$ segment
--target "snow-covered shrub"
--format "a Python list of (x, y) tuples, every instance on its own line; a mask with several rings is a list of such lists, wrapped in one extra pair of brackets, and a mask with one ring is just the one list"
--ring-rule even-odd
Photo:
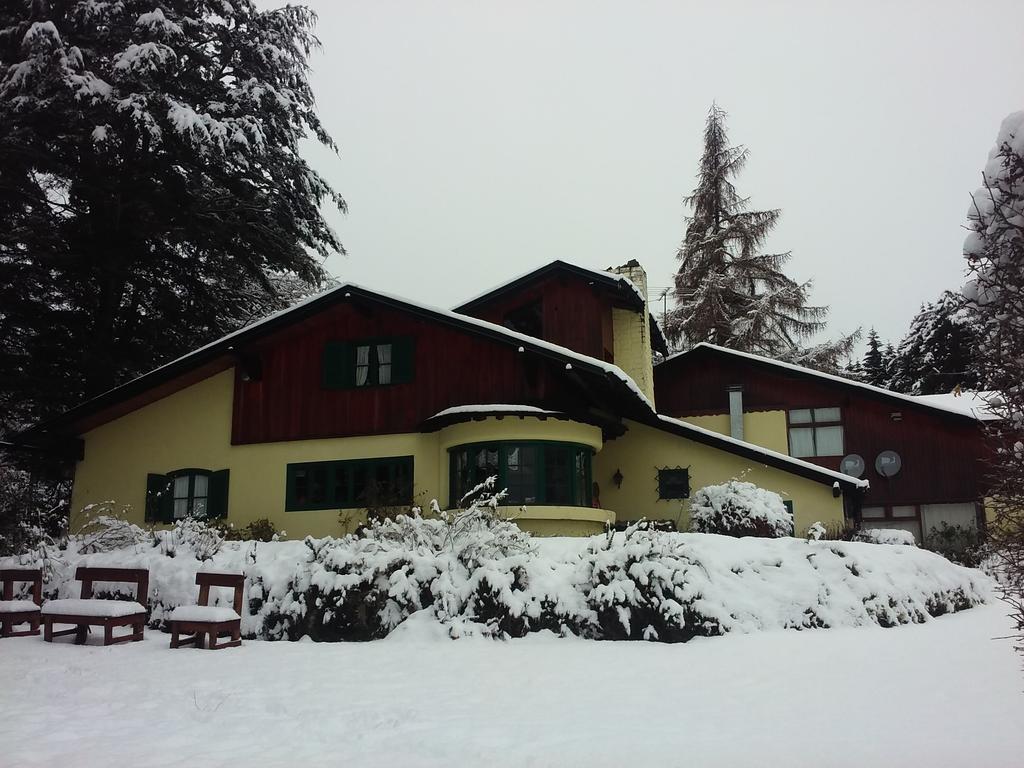
[(530, 536), (496, 512), (504, 493), (493, 492), (493, 478), (471, 491), (467, 508), (444, 512), (432, 503), (433, 517), (423, 517), (417, 508), (410, 514), (370, 519), (359, 534), (328, 541), (307, 539), (310, 561), (304, 595), (292, 601), (287, 611), (274, 611), (261, 594), (259, 607), (285, 636), (310, 635), (317, 640), (368, 639), (385, 636), (415, 611), (436, 606), (438, 613), (447, 616), (472, 616), (496, 634), (525, 634), (529, 626), (509, 619), (522, 610), (514, 593), (523, 589), (523, 570), (518, 577), (510, 564), (494, 565), (514, 557), (528, 557), (531, 552)]
[(808, 527), (806, 534), (806, 538), (810, 540), (816, 541), (824, 539), (828, 535), (828, 530), (824, 524), (819, 521), (815, 521), (812, 525)]
[[(41, 565), (46, 557), (51, 563), (43, 590), (47, 598), (78, 596), (77, 566), (147, 568), (150, 573), (150, 627), (163, 628), (171, 609), (197, 601), (196, 572), (202, 569), (245, 573), (248, 597), (242, 623), (243, 636), (270, 639), (365, 640), (386, 636), (412, 617), (437, 624), (448, 636), (516, 637), (543, 629), (597, 639), (641, 639), (680, 643), (695, 636), (770, 629), (903, 624), (984, 603), (992, 591), (984, 574), (954, 564), (933, 553), (911, 547), (881, 547), (859, 543), (728, 537), (654, 531), (643, 524), (587, 539), (554, 538), (531, 541), (479, 518), (483, 547), (452, 534), (447, 521), (410, 515), (368, 526), (367, 535), (279, 542), (225, 541), (204, 562), (193, 546), (204, 539), (182, 538), (172, 550), (148, 540), (107, 551), (81, 552), (81, 537), (70, 536), (65, 546), (0, 559), (0, 567)], [(231, 595), (214, 594), (223, 605)], [(160, 532), (160, 541), (174, 532)]]
[(70, 482), (65, 480), (55, 480), (37, 476), (26, 468), (18, 466), (6, 455), (0, 465), (0, 556), (16, 554), (63, 541), (67, 533)]
[(922, 547), (939, 554), (951, 561), (967, 567), (978, 568), (990, 555), (984, 535), (974, 527), (965, 527), (958, 525), (950, 525), (943, 521), (938, 528), (932, 527), (924, 538)]
[(201, 517), (190, 515), (175, 521), (171, 530), (154, 531), (153, 536), (157, 547), (169, 557), (174, 557), (179, 550), (185, 550), (201, 561), (209, 560), (219, 551), (225, 539), (218, 526)]
[(583, 558), (588, 577), (585, 582), (587, 603), (593, 614), (593, 626), (588, 634), (605, 639), (659, 640), (665, 642), (683, 642), (694, 636), (720, 634), (717, 622), (707, 620), (694, 609), (695, 594), (689, 578), (695, 562), (685, 546), (685, 540), (674, 534), (652, 530), (641, 522), (630, 527), (622, 534), (606, 536), (602, 546), (592, 547)]
[(900, 529), (880, 529), (862, 528), (855, 533), (853, 540), (859, 542), (876, 544), (899, 545), (916, 546), (916, 542), (912, 533), (908, 531)]
[(690, 501), (691, 527), (694, 532), (720, 534), (738, 537), (749, 536), (775, 538), (793, 535), (794, 525), (792, 516), (786, 508), (780, 495), (761, 488), (751, 483), (732, 479), (724, 484), (707, 486), (698, 490)]
[(130, 508), (117, 506), (113, 500), (96, 504), (86, 505), (71, 521), (72, 530), (76, 533), (77, 550), (84, 554), (109, 551), (134, 546), (152, 540), (151, 532), (126, 520)]
[(233, 523), (222, 521), (215, 526), (225, 541), (251, 541), (266, 542), (283, 540), (287, 535), (285, 531), (277, 531), (276, 526), (267, 518), (260, 518), (240, 527), (236, 527)]

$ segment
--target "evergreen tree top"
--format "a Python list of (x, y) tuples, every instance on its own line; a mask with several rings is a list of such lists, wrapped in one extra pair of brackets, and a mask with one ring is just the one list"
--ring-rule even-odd
[(749, 199), (739, 195), (733, 180), (743, 168), (749, 156), (745, 146), (730, 146), (725, 124), (727, 114), (717, 105), (711, 107), (704, 130), (704, 151), (701, 158), (696, 188), (683, 201), (692, 211), (685, 219), (687, 229), (676, 255), (680, 265), (674, 281), (675, 308), (666, 315), (665, 332), (674, 344), (685, 347), (704, 341), (737, 349), (837, 370), (851, 350), (856, 336), (803, 349), (799, 345), (824, 328), (827, 308), (808, 304), (811, 282), (796, 283), (781, 271), (791, 253), (762, 253), (763, 242), (778, 223), (780, 210), (750, 210)]

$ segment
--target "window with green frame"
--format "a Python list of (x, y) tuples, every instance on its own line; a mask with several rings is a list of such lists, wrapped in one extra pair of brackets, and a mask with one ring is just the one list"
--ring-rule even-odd
[(302, 511), (399, 505), (411, 504), (413, 499), (413, 474), (414, 460), (412, 456), (300, 463), (288, 464), (286, 471), (286, 511)]
[(222, 518), (227, 516), (228, 504), (229, 470), (212, 471), (197, 468), (175, 470), (164, 474), (148, 474), (147, 481), (145, 521), (157, 523), (169, 523), (191, 516), (202, 518)]
[(497, 489), (507, 489), (506, 503), (510, 505), (537, 505), (590, 506), (592, 502), (591, 464), (593, 451), (590, 447), (577, 444), (546, 441), (497, 441), (460, 445), (449, 449), (450, 467), (449, 506), (455, 509), (466, 494), (490, 476), (497, 476)]
[(384, 386), (406, 383), (413, 380), (415, 341), (414, 337), (389, 337), (344, 341), (333, 340), (326, 342), (323, 353), (322, 370), (323, 388), (328, 389), (345, 389)]

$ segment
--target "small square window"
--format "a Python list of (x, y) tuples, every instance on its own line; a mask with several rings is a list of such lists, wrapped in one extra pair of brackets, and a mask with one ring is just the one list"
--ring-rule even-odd
[(838, 406), (821, 408), (792, 410), (788, 412), (789, 430), (789, 445), (790, 455), (797, 458), (807, 458), (831, 456), (842, 456), (844, 452), (844, 431), (841, 422), (841, 410)]
[(689, 468), (678, 468), (664, 468), (658, 470), (658, 485), (659, 499), (666, 500), (689, 498), (690, 494)]

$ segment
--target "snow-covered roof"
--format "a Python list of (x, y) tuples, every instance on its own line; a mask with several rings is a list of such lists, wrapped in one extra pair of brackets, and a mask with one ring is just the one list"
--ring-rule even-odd
[(478, 303), (494, 294), (499, 293), (516, 284), (527, 281), (546, 272), (558, 269), (568, 270), (608, 284), (618, 284), (633, 294), (641, 307), (646, 303), (646, 299), (638, 286), (627, 277), (614, 273), (582, 267), (559, 260), (555, 260), (537, 268), (524, 272), (478, 294), (454, 307), (455, 311), (462, 311)]
[(549, 410), (534, 406), (514, 404), (478, 404), (474, 405), (464, 405), (447, 408), (430, 417), (430, 420), (454, 415), (471, 414), (481, 414), (504, 415), (509, 414), (536, 415), (563, 415), (560, 411)]
[(56, 419), (29, 429), (22, 435), (29, 435), (56, 423), (69, 421), (90, 410), (95, 410), (117, 401), (120, 394), (132, 391), (145, 391), (151, 381), (154, 385), (163, 377), (176, 374), (175, 369), (189, 370), (204, 359), (235, 350), (234, 342), (241, 342), (285, 323), (287, 317), (317, 310), (316, 306), (356, 295), (424, 313), (453, 325), (475, 329), (493, 336), (498, 336), (517, 345), (520, 351), (531, 350), (566, 360), (566, 368), (571, 370), (574, 363), (585, 369), (599, 372), (622, 383), (627, 388), (643, 410), (653, 415), (654, 407), (632, 378), (616, 365), (496, 324), (457, 312), (434, 307), (411, 300), (363, 287), (354, 283), (346, 283), (311, 296), (220, 338), (99, 395), (75, 407)]
[(796, 458), (704, 428), (682, 420), (659, 414), (657, 418), (662, 423), (726, 444), (731, 444), (749, 456), (755, 454), (762, 456), (768, 464), (777, 465), (781, 462), (802, 469), (806, 472), (811, 472), (828, 477), (842, 484), (850, 485), (864, 489), (869, 488), (870, 484), (868, 480), (854, 477)]
[(918, 407), (923, 407), (949, 414), (971, 418), (982, 418), (968, 409), (943, 399), (948, 396), (936, 396), (934, 400), (927, 396), (913, 396), (895, 392), (884, 388), (823, 372), (810, 368), (751, 353), (736, 350), (702, 341), (690, 349), (670, 355), (656, 365), (661, 366), (699, 350), (709, 350), (758, 363), (831, 382)]
[(914, 399), (929, 405), (953, 412), (959, 412), (966, 416), (970, 416), (982, 421), (998, 420), (999, 416), (991, 412), (990, 404), (1000, 402), (998, 393), (992, 392), (983, 392), (965, 391), (959, 394), (951, 393), (914, 396)]
[[(90, 413), (117, 402), (133, 392), (144, 391), (162, 380), (163, 376), (181, 373), (235, 349), (231, 342), (244, 340), (283, 322), (283, 318), (306, 311), (314, 311), (317, 305), (356, 295), (424, 313), (453, 325), (471, 328), (516, 343), (520, 352), (529, 349), (568, 361), (565, 366), (570, 371), (576, 363), (582, 368), (600, 372), (623, 383), (640, 407), (637, 414), (645, 423), (671, 425), (678, 431), (686, 431), (697, 440), (748, 456), (757, 456), (776, 466), (791, 467), (803, 475), (813, 474), (817, 478), (838, 479), (853, 486), (866, 487), (866, 482), (827, 469), (659, 414), (632, 378), (616, 365), (528, 335), (517, 332), (496, 324), (449, 310), (437, 308), (351, 283), (347, 283), (307, 298), (180, 357), (76, 407), (54, 420), (30, 429), (25, 434), (31, 434), (52, 424), (73, 421), (80, 414)], [(455, 408), (497, 407), (468, 405)]]

